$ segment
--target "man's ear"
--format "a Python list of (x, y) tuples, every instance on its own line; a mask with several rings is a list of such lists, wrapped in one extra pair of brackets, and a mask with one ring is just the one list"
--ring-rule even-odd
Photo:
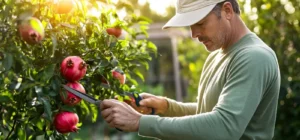
[(232, 19), (232, 18), (234, 15), (234, 13), (232, 5), (230, 2), (225, 2), (222, 7), (222, 11), (226, 12), (225, 13), (225, 18), (228, 20)]

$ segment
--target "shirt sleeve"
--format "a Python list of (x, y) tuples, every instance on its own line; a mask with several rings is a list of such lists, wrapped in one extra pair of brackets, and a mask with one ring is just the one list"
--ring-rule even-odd
[(262, 98), (266, 84), (272, 74), (277, 68), (275, 65), (273, 57), (270, 57), (270, 54), (265, 51), (262, 51), (256, 47), (256, 49), (247, 50), (240, 54), (234, 58), (227, 75), (227, 80), (221, 93), (217, 104), (211, 112), (181, 117), (163, 117), (147, 115), (141, 117), (139, 128), (139, 135), (144, 136), (154, 137), (162, 139), (204, 139), (217, 140), (222, 139), (235, 140), (240, 138), (245, 130), (246, 127), (252, 117)]
[(166, 99), (168, 103), (168, 107), (167, 111), (163, 114), (160, 114), (160, 116), (167, 117), (176, 117), (190, 115), (194, 115), (196, 112), (197, 107), (197, 103), (185, 103), (174, 101), (176, 100), (166, 98)]

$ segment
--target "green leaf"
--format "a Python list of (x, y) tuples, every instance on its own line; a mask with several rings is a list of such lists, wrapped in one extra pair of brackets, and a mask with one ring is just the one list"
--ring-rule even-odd
[(148, 42), (147, 45), (148, 49), (150, 49), (154, 54), (155, 52), (155, 57), (157, 54), (157, 48), (155, 44), (151, 42)]
[(139, 18), (138, 16), (138, 22), (144, 24), (150, 23), (153, 21), (149, 18), (144, 16), (140, 16)]
[(80, 103), (80, 107), (82, 111), (83, 112), (85, 112), (82, 114), (89, 115), (90, 115), (90, 111), (88, 107), (88, 106), (85, 101), (81, 101)]
[(52, 53), (51, 57), (53, 57), (55, 53), (55, 51), (57, 47), (57, 45), (58, 45), (56, 36), (53, 34), (51, 36), (53, 46), (52, 49)]
[(44, 110), (46, 114), (46, 119), (48, 119), (51, 123), (52, 121), (52, 115), (51, 106), (48, 100), (49, 99), (47, 99), (43, 97), (38, 99), (43, 103), (44, 107)]
[(47, 81), (53, 76), (55, 68), (55, 64), (53, 64), (48, 66), (44, 69), (43, 74), (43, 78), (42, 76), (43, 81)]
[(6, 53), (5, 56), (4, 60), (3, 64), (4, 62), (4, 67), (6, 71), (10, 70), (12, 66), (13, 62), (13, 55), (9, 53)]
[(49, 94), (49, 95), (54, 97), (54, 95), (55, 97), (58, 93), (54, 91), (50, 91)]
[(20, 127), (19, 125), (18, 129), (17, 133), (18, 131), (18, 136), (19, 140), (26, 140), (26, 133), (24, 127), (23, 129), (21, 125)]
[(60, 91), (61, 83), (61, 82), (58, 76), (53, 76), (51, 82), (51, 87), (54, 91), (59, 92)]
[[(42, 121), (38, 121), (35, 125), (38, 131), (39, 130), (43, 130), (43, 122)], [(42, 135), (42, 134), (41, 133), (41, 135)]]
[(20, 87), (18, 91), (18, 92), (22, 92), (23, 90), (30, 89), (36, 86), (38, 84), (33, 82), (31, 82), (33, 83), (23, 82)]
[(100, 107), (96, 106), (95, 107), (91, 107), (92, 115), (92, 122), (96, 122), (98, 114), (98, 108)]
[(149, 68), (149, 66), (148, 62), (142, 61), (143, 62), (139, 62), (144, 66), (145, 66), (146, 70), (150, 69)]
[(135, 75), (137, 75), (144, 83), (144, 79), (145, 80), (143, 75), (140, 71), (136, 70), (134, 70)]
[(8, 96), (0, 96), (0, 102), (3, 103), (7, 102), (11, 102), (13, 100)]

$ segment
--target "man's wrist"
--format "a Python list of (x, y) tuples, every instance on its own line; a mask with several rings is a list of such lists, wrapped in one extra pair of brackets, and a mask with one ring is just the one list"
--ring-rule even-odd
[(162, 109), (156, 113), (161, 114), (162, 114), (166, 113), (169, 107), (169, 103), (167, 98), (165, 97), (161, 97), (161, 103), (160, 104), (162, 105)]
[(139, 113), (138, 114), (136, 126), (134, 130), (134, 132), (138, 132), (139, 130), (140, 122), (141, 118), (143, 115)]

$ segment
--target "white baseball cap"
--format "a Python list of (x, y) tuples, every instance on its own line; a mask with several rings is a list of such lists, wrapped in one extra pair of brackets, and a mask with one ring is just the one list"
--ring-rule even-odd
[(163, 30), (164, 29), (172, 27), (180, 27), (189, 26), (194, 24), (203, 19), (206, 15), (210, 13), (211, 10), (219, 3), (224, 1), (226, 0), (177, 0), (176, 7), (176, 14), (163, 26)]

